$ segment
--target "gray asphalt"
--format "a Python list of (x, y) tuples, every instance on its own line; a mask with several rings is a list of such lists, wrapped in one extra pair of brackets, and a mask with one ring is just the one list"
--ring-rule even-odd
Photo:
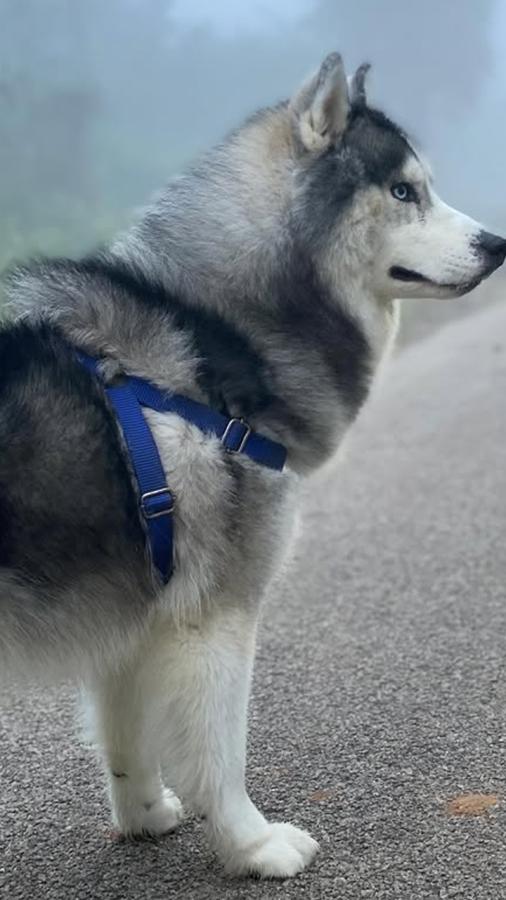
[[(4, 694), (0, 716), (1, 761), (0, 880), (5, 898), (92, 898), (118, 900), (177, 898), (284, 898), (494, 900), (506, 897), (506, 569), (506, 302), (450, 325), (436, 335), (407, 349), (388, 367), (349, 444), (342, 466), (322, 474), (310, 487), (304, 513), (305, 527), (290, 580), (271, 600), (261, 634), (251, 715), (249, 782), (254, 801), (273, 819), (287, 818), (310, 829), (323, 846), (315, 866), (292, 882), (271, 884), (225, 879), (204, 841), (200, 825), (191, 819), (176, 833), (157, 843), (121, 844), (110, 835), (106, 806), (94, 764), (85, 748), (73, 739), (73, 701), (68, 691), (40, 692), (21, 699)], [(475, 792), (498, 796), (498, 804), (478, 816), (454, 816), (449, 800)]]

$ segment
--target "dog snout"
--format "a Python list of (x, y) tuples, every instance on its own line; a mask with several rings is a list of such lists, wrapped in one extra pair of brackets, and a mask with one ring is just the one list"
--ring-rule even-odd
[(485, 231), (481, 231), (477, 237), (475, 244), (476, 248), (485, 256), (490, 272), (502, 265), (506, 257), (506, 239), (492, 233)]

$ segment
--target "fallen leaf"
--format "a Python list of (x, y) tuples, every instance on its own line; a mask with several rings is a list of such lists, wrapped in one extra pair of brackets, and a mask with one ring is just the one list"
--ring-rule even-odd
[(475, 816), (486, 815), (490, 809), (496, 806), (499, 802), (499, 798), (497, 794), (470, 793), (457, 796), (446, 802), (446, 811), (448, 815), (457, 816)]
[(310, 795), (308, 799), (311, 802), (317, 803), (325, 801), (333, 797), (336, 793), (336, 789), (322, 789), (316, 791)]

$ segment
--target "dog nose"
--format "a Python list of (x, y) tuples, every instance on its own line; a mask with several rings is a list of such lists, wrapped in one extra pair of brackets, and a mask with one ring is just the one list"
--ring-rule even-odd
[(478, 236), (477, 243), (478, 248), (493, 258), (494, 263), (498, 266), (501, 265), (506, 257), (506, 240), (499, 236), (486, 231), (481, 231)]

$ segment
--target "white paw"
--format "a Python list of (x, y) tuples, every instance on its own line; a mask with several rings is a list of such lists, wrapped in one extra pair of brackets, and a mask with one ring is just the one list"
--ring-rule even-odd
[(150, 804), (144, 804), (133, 813), (131, 810), (127, 822), (124, 817), (118, 816), (118, 825), (121, 832), (128, 836), (140, 836), (144, 835), (159, 836), (174, 830), (184, 818), (184, 812), (181, 802), (170, 789), (164, 789), (159, 799)]
[(145, 808), (145, 816), (142, 825), (143, 832), (153, 835), (159, 835), (167, 833), (177, 827), (183, 819), (184, 813), (182, 805), (180, 801), (170, 789), (164, 789), (162, 797), (152, 805), (149, 809)]
[(319, 849), (317, 843), (307, 832), (287, 823), (274, 823), (269, 825), (266, 835), (260, 840), (229, 857), (227, 868), (235, 874), (251, 874), (266, 878), (287, 878), (292, 877), (299, 873), (310, 864)]

